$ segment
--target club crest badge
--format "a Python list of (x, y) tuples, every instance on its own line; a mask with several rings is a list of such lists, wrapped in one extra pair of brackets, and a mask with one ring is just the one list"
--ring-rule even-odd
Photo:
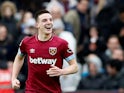
[(53, 56), (57, 53), (57, 48), (55, 47), (49, 47), (49, 54)]
[(73, 53), (71, 49), (68, 48), (67, 51), (69, 53)]

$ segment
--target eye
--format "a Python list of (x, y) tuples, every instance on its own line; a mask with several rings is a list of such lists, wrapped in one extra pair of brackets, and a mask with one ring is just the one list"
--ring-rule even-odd
[(50, 17), (50, 21), (53, 21), (52, 17), (51, 19)]
[(46, 22), (47, 20), (48, 19), (43, 19), (42, 22)]

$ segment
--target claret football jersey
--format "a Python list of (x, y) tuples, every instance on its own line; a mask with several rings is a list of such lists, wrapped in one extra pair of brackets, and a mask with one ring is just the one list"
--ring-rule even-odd
[(28, 59), (28, 77), (26, 83), (26, 93), (61, 93), (60, 85), (59, 81), (59, 77), (49, 77), (46, 73), (46, 69), (47, 71), (50, 67), (50, 65), (54, 65), (60, 68), (62, 68), (63, 63), (63, 59), (66, 59), (64, 60), (68, 61), (74, 58), (73, 52), (72, 52), (68, 46), (68, 43), (64, 40), (54, 35), (47, 41), (39, 41), (37, 37), (37, 35), (33, 36), (24, 38), (20, 44), (19, 50), (18, 53), (19, 54), (22, 56), (25, 55), (27, 55)]

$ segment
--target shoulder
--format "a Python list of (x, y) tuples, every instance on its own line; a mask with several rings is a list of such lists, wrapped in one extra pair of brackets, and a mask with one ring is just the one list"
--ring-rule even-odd
[(22, 41), (24, 43), (28, 43), (34, 40), (35, 40), (35, 36), (25, 36)]
[(65, 40), (57, 36), (54, 36), (54, 41), (61, 44), (66, 44), (69, 43)]
[(72, 9), (73, 10), (68, 11), (66, 15), (65, 14), (65, 18), (68, 17), (72, 16), (73, 17), (78, 15), (76, 14), (78, 14), (76, 10)]
[(69, 13), (66, 14), (74, 14), (78, 12), (74, 9), (73, 9), (67, 12)]

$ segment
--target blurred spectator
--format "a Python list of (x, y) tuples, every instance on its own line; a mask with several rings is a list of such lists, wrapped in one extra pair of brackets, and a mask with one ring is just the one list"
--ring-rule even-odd
[(119, 49), (115, 49), (112, 54), (112, 59), (117, 59), (123, 62), (124, 62), (124, 53), (123, 49), (117, 48)]
[(17, 41), (17, 45), (19, 45), (22, 39), (26, 36), (31, 36), (37, 33), (37, 29), (35, 28), (36, 22), (34, 18), (28, 18), (28, 20), (26, 20), (24, 24), (25, 26), (23, 29), (23, 31), (21, 35), (20, 36)]
[(12, 62), (10, 62), (0, 61), (0, 93), (15, 93), (13, 89), (11, 87), (11, 80), (12, 66)]
[(46, 8), (48, 11), (51, 11), (52, 8), (56, 6), (60, 9), (60, 12), (62, 16), (65, 14), (64, 8), (60, 3), (58, 0), (51, 0), (48, 4)]
[[(103, 7), (103, 9), (102, 7), (97, 15), (96, 14), (95, 22), (98, 26), (101, 32), (101, 35), (104, 37), (105, 41), (107, 40), (109, 36), (113, 33), (113, 30), (109, 28), (111, 27), (115, 27), (111, 24), (111, 22), (117, 14), (116, 11), (116, 6), (115, 6), (112, 4), (108, 4), (108, 5)], [(99, 0), (103, 2), (105, 1), (109, 1), (107, 0)]]
[(87, 36), (85, 37), (83, 47), (84, 45), (84, 49), (79, 53), (78, 52), (78, 57), (81, 63), (83, 63), (83, 58), (88, 55), (88, 54), (93, 53), (99, 56), (101, 56), (101, 52), (104, 52), (106, 48), (106, 44), (103, 38), (100, 34), (100, 32), (97, 27), (96, 25), (92, 25), (89, 29), (89, 32)]
[(60, 3), (56, 1), (52, 0), (51, 1), (46, 8), (47, 10), (51, 12), (52, 15), (54, 20), (57, 19), (61, 19), (63, 21), (64, 25), (64, 30), (67, 31), (72, 32), (73, 34), (73, 29), (72, 25), (67, 22), (66, 23), (63, 17), (65, 13), (64, 14), (64, 9)]
[(12, 1), (17, 5), (18, 9), (18, 10), (22, 10), (21, 9), (25, 11), (29, 10), (30, 11), (33, 13), (34, 13), (38, 10), (40, 9), (44, 9), (46, 7), (44, 5), (45, 3), (51, 1), (49, 0), (30, 0), (32, 1), (28, 0), (10, 0)]
[(89, 54), (86, 58), (86, 64), (82, 67), (84, 67), (83, 71), (84, 71), (82, 75), (82, 76), (81, 80), (78, 86), (78, 89), (80, 90), (84, 89), (82, 90), (96, 90), (104, 88), (103, 87), (104, 79), (105, 81), (105, 76), (102, 71), (102, 63), (99, 57), (94, 54)]
[(77, 52), (81, 52), (79, 51), (82, 50), (82, 45), (84, 37), (85, 34), (86, 36), (88, 24), (88, 20), (87, 16), (88, 18), (87, 14), (89, 2), (88, 0), (76, 0), (78, 1), (76, 7), (75, 5), (74, 9), (69, 10), (64, 16), (65, 21), (70, 23), (73, 27), (73, 33), (76, 38), (77, 42), (77, 46), (78, 44), (77, 48)]
[(107, 0), (90, 0), (90, 14), (91, 20), (90, 20), (92, 25), (93, 24), (95, 23), (95, 19), (96, 17), (99, 13), (104, 7), (106, 3), (106, 1), (109, 1)]
[(23, 14), (21, 19), (18, 23), (19, 28), (21, 31), (19, 32), (23, 33), (23, 32), (26, 27), (26, 23), (29, 19), (33, 18), (33, 14), (29, 11), (25, 11)]
[(65, 12), (66, 13), (77, 4), (76, 0), (57, 0), (63, 5)]
[(17, 23), (14, 17), (14, 16), (16, 12), (17, 11), (16, 6), (13, 2), (9, 1), (4, 1), (1, 5), (1, 11), (0, 9), (1, 13), (1, 18), (0, 22), (4, 24), (5, 24), (8, 29), (8, 33), (9, 31), (10, 35), (11, 33), (15, 40), (16, 40), (19, 35), (19, 31), (18, 33), (17, 28), (16, 22)]
[(9, 60), (13, 61), (14, 59), (15, 54), (17, 50), (15, 47), (15, 44), (14, 39), (11, 34), (8, 33), (8, 30), (6, 26), (2, 24), (0, 24), (0, 59), (3, 60)]
[[(60, 37), (61, 38), (67, 41), (71, 50), (75, 53), (76, 53), (76, 41), (72, 33), (67, 31), (64, 31), (64, 25), (61, 19), (55, 19), (53, 22), (53, 27), (54, 33)], [(75, 73), (77, 74), (67, 75), (61, 76), (60, 79), (61, 87), (63, 92), (72, 92), (76, 91), (77, 86), (80, 79), (80, 73)], [(69, 66), (69, 65), (64, 59), (63, 64), (63, 68)]]
[(111, 60), (107, 62), (107, 67), (106, 65), (107, 68), (108, 76), (105, 82), (104, 83), (104, 89), (109, 90), (114, 90), (112, 89), (117, 90), (118, 90), (118, 93), (124, 93), (124, 81), (123, 83), (124, 79), (123, 77), (124, 77), (123, 73), (121, 73), (122, 66), (122, 62), (118, 61), (120, 60), (112, 59), (114, 60)]
[(26, 29), (25, 27), (23, 34), (24, 33), (28, 35), (31, 36), (35, 34), (36, 34), (37, 30), (36, 32), (37, 29), (35, 28), (36, 24), (36, 22), (34, 18), (30, 18), (29, 21), (28, 19), (25, 25), (26, 25)]
[(122, 27), (124, 27), (124, 3), (123, 3), (119, 5), (118, 4), (117, 10), (117, 14), (115, 18), (111, 21), (111, 25), (110, 28), (111, 34), (119, 35), (120, 32)]
[(20, 22), (20, 20), (21, 20), (24, 13), (24, 10), (19, 10), (15, 13), (14, 17), (17, 22), (17, 30), (18, 28), (18, 22)]
[(107, 48), (103, 54), (102, 55), (102, 59), (105, 63), (104, 64), (105, 67), (106, 62), (111, 59), (112, 59), (112, 55), (114, 50), (120, 48), (122, 48), (120, 42), (119, 43), (119, 38), (115, 35), (113, 35), (109, 37), (107, 43)]
[(99, 71), (100, 73), (103, 72), (102, 63), (102, 59), (101, 61), (100, 57), (99, 57), (95, 54), (91, 53), (84, 58), (86, 63), (83, 65), (82, 70), (82, 77), (84, 77), (88, 75), (89, 73), (88, 66), (88, 62), (91, 62), (96, 64), (97, 66), (98, 73)]
[(122, 66), (123, 66), (121, 71), (120, 72), (124, 77), (124, 53), (123, 49), (116, 49), (113, 51), (112, 58), (113, 59), (115, 59), (121, 61), (122, 63), (121, 62)]
[(56, 5), (57, 6), (53, 6), (49, 9), (48, 9), (51, 13), (53, 17), (53, 19), (59, 19), (60, 18), (61, 19), (62, 18), (64, 14), (61, 12), (63, 11), (60, 6)]

